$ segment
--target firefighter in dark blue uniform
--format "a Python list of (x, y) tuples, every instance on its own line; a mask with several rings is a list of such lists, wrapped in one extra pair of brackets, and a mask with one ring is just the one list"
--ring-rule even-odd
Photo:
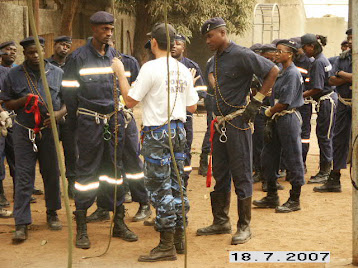
[(309, 57), (314, 57), (315, 59), (309, 72), (310, 85), (310, 89), (305, 91), (303, 95), (305, 99), (312, 97), (317, 103), (316, 109), (317, 111), (317, 118), (316, 131), (320, 152), (320, 169), (318, 173), (310, 178), (309, 183), (322, 183), (326, 181), (330, 172), (333, 156), (332, 140), (335, 121), (336, 108), (338, 99), (337, 95), (329, 84), (328, 80), (332, 73), (332, 66), (326, 57), (322, 53), (323, 49), (322, 47), (326, 45), (326, 39), (324, 36), (311, 34), (306, 34), (301, 37), (301, 44), (305, 54)]
[[(263, 175), (267, 182), (268, 191), (267, 196), (260, 200), (254, 200), (253, 204), (258, 207), (265, 208), (276, 208), (276, 212), (281, 213), (285, 213), (300, 210), (300, 201), (301, 187), (304, 183), (304, 170), (302, 158), (301, 131), (301, 117), (299, 113), (296, 109), (303, 105), (303, 80), (299, 71), (295, 66), (293, 62), (294, 55), (297, 51), (297, 44), (292, 40), (282, 40), (277, 42), (277, 54), (276, 61), (282, 64), (282, 69), (274, 85), (270, 99), (270, 108), (266, 109), (265, 114), (267, 120), (264, 132), (265, 145), (262, 154), (262, 163)], [(285, 158), (285, 165), (289, 171), (287, 175), (292, 187), (288, 201), (279, 207), (279, 200), (276, 184), (281, 157)]]
[[(125, 225), (124, 220), (125, 209), (123, 204), (124, 200), (124, 192), (121, 186), (123, 182), (123, 172), (122, 159), (125, 125), (124, 115), (122, 111), (116, 113), (117, 83), (111, 67), (112, 59), (117, 56), (115, 50), (108, 45), (114, 29), (114, 19), (112, 15), (102, 10), (92, 15), (90, 19), (93, 38), (88, 40), (87, 44), (73, 52), (66, 64), (64, 78), (62, 85), (64, 89), (64, 98), (68, 112), (67, 118), (71, 127), (75, 128), (77, 132), (77, 144), (79, 155), (76, 165), (75, 200), (76, 209), (75, 213), (77, 226), (76, 247), (81, 248), (90, 248), (90, 243), (87, 233), (86, 216), (87, 210), (95, 201), (100, 184), (104, 193), (101, 197), (101, 202), (107, 210), (112, 210), (116, 207), (114, 218), (113, 236), (128, 241), (137, 241), (138, 237)], [(117, 200), (114, 200), (114, 188), (118, 186)], [(114, 163), (114, 153), (117, 146), (117, 163)], [(115, 174), (116, 167), (118, 172), (116, 179)], [(117, 129), (117, 135), (115, 135), (115, 129)], [(116, 123), (118, 127), (114, 128)]]
[[(146, 220), (151, 214), (148, 196), (144, 184), (143, 161), (139, 158), (140, 152), (140, 147), (138, 135), (139, 134), (137, 126), (131, 110), (125, 109), (125, 111), (127, 122), (125, 129), (124, 150), (123, 155), (124, 179), (124, 183), (127, 183), (133, 201), (140, 204), (139, 208), (132, 220), (136, 222)], [(134, 57), (117, 52), (117, 57), (119, 57), (124, 65), (126, 72), (126, 76), (130, 85), (135, 82), (139, 72), (139, 65), (137, 61)], [(97, 210), (89, 216), (87, 218), (87, 222), (96, 222), (109, 219), (109, 213), (101, 204), (101, 196), (104, 192), (99, 191), (97, 196)]]
[[(16, 177), (15, 190), (14, 213), (16, 228), (13, 239), (14, 242), (20, 242), (27, 239), (27, 225), (32, 224), (30, 205), (30, 200), (34, 185), (35, 175), (36, 161), (39, 160), (40, 171), (43, 178), (45, 191), (45, 197), (47, 212), (47, 222), (50, 229), (59, 231), (62, 227), (56, 213), (61, 207), (58, 164), (56, 156), (56, 152), (49, 119), (46, 99), (42, 81), (40, 77), (39, 64), (39, 54), (36, 48), (33, 37), (28, 37), (19, 43), (24, 47), (25, 62), (22, 65), (12, 68), (9, 72), (4, 84), (4, 88), (1, 94), (1, 99), (4, 100), (6, 108), (15, 111), (17, 115), (14, 127), (14, 142)], [(57, 122), (63, 117), (66, 112), (66, 108), (61, 99), (61, 92), (60, 90), (63, 72), (61, 69), (47, 62), (45, 68)], [(40, 42), (44, 47), (44, 39), (40, 37)]]
[[(74, 195), (74, 185), (76, 174), (75, 167), (78, 155), (75, 139), (75, 134), (64, 117), (59, 123), (59, 131), (60, 139), (62, 143), (64, 153), (64, 157), (66, 169), (66, 176), (68, 183), (68, 194), (71, 199)], [(47, 59), (50, 63), (64, 70), (66, 59), (70, 51), (72, 44), (72, 38), (69, 36), (59, 36), (54, 39), (54, 53), (51, 57)]]
[(211, 123), (213, 119), (214, 99), (214, 94), (215, 80), (213, 75), (214, 69), (214, 57), (212, 57), (207, 61), (204, 79), (206, 86), (207, 84), (207, 89), (206, 96), (204, 100), (204, 103), (207, 114), (207, 127), (202, 144), (198, 173), (206, 178), (208, 170), (208, 157), (210, 153), (211, 148), (210, 139), (210, 129)]
[[(10, 175), (13, 180), (13, 185), (15, 185), (15, 160), (13, 143), (12, 128), (8, 128), (6, 137), (0, 137), (0, 149), (1, 159), (0, 164), (1, 168), (0, 181), (0, 207), (7, 207), (10, 205), (5, 195), (3, 187), (3, 181), (5, 178), (5, 173), (6, 173), (4, 161), (6, 156), (6, 159), (9, 167)], [(0, 51), (2, 52), (1, 61), (1, 71), (3, 79), (4, 79), (8, 71), (13, 67), (18, 66), (14, 63), (17, 56), (17, 47), (15, 41), (7, 41), (0, 44)], [(15, 116), (13, 111), (7, 111), (11, 116)], [(33, 200), (37, 200), (34, 197)]]
[[(215, 90), (215, 106), (214, 110), (216, 126), (213, 142), (213, 174), (216, 181), (214, 190), (211, 194), (211, 203), (214, 220), (212, 225), (197, 230), (197, 235), (209, 235), (227, 233), (231, 233), (231, 227), (228, 214), (230, 204), (231, 182), (233, 180), (237, 196), (238, 212), (239, 219), (237, 225), (237, 232), (232, 238), (231, 244), (241, 244), (246, 242), (251, 238), (250, 223), (251, 219), (252, 179), (252, 131), (248, 121), (253, 122), (265, 96), (273, 85), (279, 70), (272, 62), (256, 54), (247, 48), (242, 47), (230, 41), (228, 37), (225, 22), (220, 18), (212, 18), (205, 22), (200, 30), (205, 37), (207, 44), (211, 51), (216, 51), (214, 59), (214, 76), (216, 81)], [(261, 90), (252, 98), (251, 102), (247, 104), (253, 73), (264, 80)]]
[(340, 170), (347, 168), (347, 162), (351, 135), (352, 119), (352, 28), (346, 31), (349, 47), (350, 49), (342, 53), (336, 61), (333, 70), (334, 75), (329, 78), (330, 84), (336, 86), (336, 91), (338, 94), (338, 102), (335, 126), (334, 128), (333, 145), (333, 170), (331, 171), (327, 181), (324, 185), (312, 189), (317, 192), (341, 192), (340, 178), (341, 176)]
[[(184, 56), (184, 52), (186, 47), (186, 40), (183, 35), (177, 34), (175, 38), (175, 43), (171, 51), (172, 57), (176, 59), (183, 64), (190, 70), (195, 70), (195, 76), (197, 80), (193, 82), (195, 82), (195, 88), (198, 92), (199, 98), (205, 98), (206, 96), (207, 87), (204, 82), (202, 73), (200, 68), (198, 64), (190, 59)], [(191, 161), (192, 156), (191, 155), (191, 148), (193, 140), (193, 114), (188, 112), (187, 112), (187, 119), (184, 125), (186, 133), (187, 144), (185, 151), (186, 156), (184, 170), (185, 174), (184, 175), (184, 179), (185, 187), (187, 187), (189, 176), (192, 170)]]
[[(306, 173), (306, 161), (310, 143), (311, 128), (312, 106), (315, 102), (312, 98), (306, 98), (303, 105), (296, 109), (300, 112), (302, 119), (302, 130), (301, 134), (302, 150), (302, 156)], [(296, 56), (294, 59), (294, 63), (297, 68), (300, 72), (304, 81), (303, 93), (304, 92), (310, 89), (310, 82), (309, 71), (312, 65), (313, 59), (306, 56), (302, 48), (301, 41), (301, 37), (296, 37), (291, 39), (297, 43), (297, 50)]]

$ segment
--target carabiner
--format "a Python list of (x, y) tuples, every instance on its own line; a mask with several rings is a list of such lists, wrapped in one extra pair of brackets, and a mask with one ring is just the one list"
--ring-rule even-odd
[(109, 123), (105, 124), (103, 128), (104, 128), (103, 134), (103, 138), (105, 141), (109, 141), (111, 139), (111, 135), (112, 136), (110, 131), (109, 130), (109, 124), (107, 124)]
[(226, 131), (226, 127), (223, 126), (221, 129), (221, 133), (219, 139), (220, 142), (222, 143), (226, 143), (228, 138), (227, 139)]

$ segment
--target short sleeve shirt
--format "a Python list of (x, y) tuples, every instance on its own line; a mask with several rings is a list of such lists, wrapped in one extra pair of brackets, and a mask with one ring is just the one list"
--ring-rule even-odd
[(311, 89), (320, 89), (320, 92), (313, 96), (312, 95), (313, 99), (318, 100), (321, 96), (329, 94), (333, 90), (328, 81), (330, 76), (332, 75), (332, 66), (326, 57), (321, 53), (315, 58), (315, 59), (312, 65), (309, 76), (310, 76), (310, 85)]
[[(334, 65), (333, 68), (333, 73), (334, 73), (341, 70), (348, 73), (352, 73), (352, 55), (351, 53), (347, 53), (344, 57), (340, 57), (336, 60)], [(336, 90), (339, 95), (344, 98), (352, 98), (352, 84), (350, 83), (346, 83), (344, 84), (336, 87)]]

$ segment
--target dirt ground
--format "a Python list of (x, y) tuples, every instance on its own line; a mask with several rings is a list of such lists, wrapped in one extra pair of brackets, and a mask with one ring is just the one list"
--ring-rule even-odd
[[(339, 267), (345, 267), (351, 257), (352, 245), (352, 207), (351, 203), (352, 189), (347, 171), (343, 171), (342, 181), (343, 193), (313, 193), (312, 188), (316, 185), (304, 185), (302, 192), (301, 204), (302, 210), (294, 213), (286, 214), (276, 214), (273, 209), (253, 209), (251, 228), (254, 236), (247, 244), (234, 246), (230, 245), (231, 235), (227, 234), (204, 237), (198, 237), (194, 234), (198, 228), (211, 224), (212, 219), (209, 194), (212, 189), (205, 188), (205, 178), (197, 175), (198, 160), (201, 148), (201, 144), (205, 129), (206, 120), (204, 114), (194, 115), (195, 135), (193, 149), (193, 171), (189, 181), (188, 194), (191, 206), (189, 214), (188, 239), (188, 267)], [(4, 268), (13, 267), (34, 267), (38, 268), (59, 267), (67, 267), (67, 229), (65, 209), (59, 210), (59, 215), (64, 227), (62, 231), (51, 231), (47, 229), (44, 196), (37, 196), (37, 203), (31, 205), (33, 221), (28, 240), (20, 245), (12, 245), (11, 240), (14, 224), (14, 219), (0, 219), (0, 267)], [(85, 256), (96, 256), (104, 251), (108, 240), (110, 222), (92, 223), (88, 225), (92, 245), (90, 250), (73, 249), (73, 267), (79, 268), (86, 267), (164, 267), (184, 267), (184, 255), (179, 255), (177, 261), (171, 262), (147, 263), (138, 263), (137, 259), (139, 255), (148, 253), (150, 249), (157, 245), (159, 234), (155, 232), (153, 228), (144, 226), (142, 222), (135, 223), (130, 221), (138, 207), (137, 203), (125, 204), (128, 211), (126, 219), (127, 224), (139, 237), (139, 242), (130, 243), (114, 238), (109, 251), (105, 256), (99, 258), (81, 259)], [(331, 264), (229, 264), (229, 251), (331, 251)], [(306, 180), (317, 172), (318, 164), (318, 148), (315, 134), (312, 132), (311, 141), (312, 141), (307, 163), (308, 169)], [(233, 192), (230, 212), (232, 228), (235, 232), (237, 218), (235, 193)], [(279, 192), (282, 204), (287, 200), (290, 187), (286, 181), (280, 181), (286, 188)], [(12, 181), (8, 176), (5, 180), (5, 189), (8, 199), (12, 201)], [(254, 184), (253, 200), (261, 198), (266, 195), (261, 190), (261, 184)], [(41, 177), (37, 174), (36, 185), (39, 189), (43, 189)], [(96, 210), (94, 205), (89, 212)], [(70, 208), (75, 209), (73, 201)]]

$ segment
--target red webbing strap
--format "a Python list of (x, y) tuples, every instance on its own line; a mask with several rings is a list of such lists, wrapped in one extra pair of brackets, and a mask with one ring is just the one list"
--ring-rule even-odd
[(206, 186), (209, 187), (211, 186), (212, 176), (212, 158), (213, 144), (213, 140), (215, 132), (215, 123), (219, 122), (218, 121), (216, 118), (212, 120), (210, 127), (210, 141), (211, 147), (209, 161), (208, 170), (207, 175)]
[[(26, 113), (32, 113), (34, 114), (35, 126), (33, 130), (35, 134), (36, 134), (40, 132), (41, 116), (39, 106), (39, 96), (37, 95), (32, 94), (28, 94), (27, 99), (24, 110), (25, 110)], [(31, 106), (30, 104), (32, 101), (33, 99), (33, 103)]]

